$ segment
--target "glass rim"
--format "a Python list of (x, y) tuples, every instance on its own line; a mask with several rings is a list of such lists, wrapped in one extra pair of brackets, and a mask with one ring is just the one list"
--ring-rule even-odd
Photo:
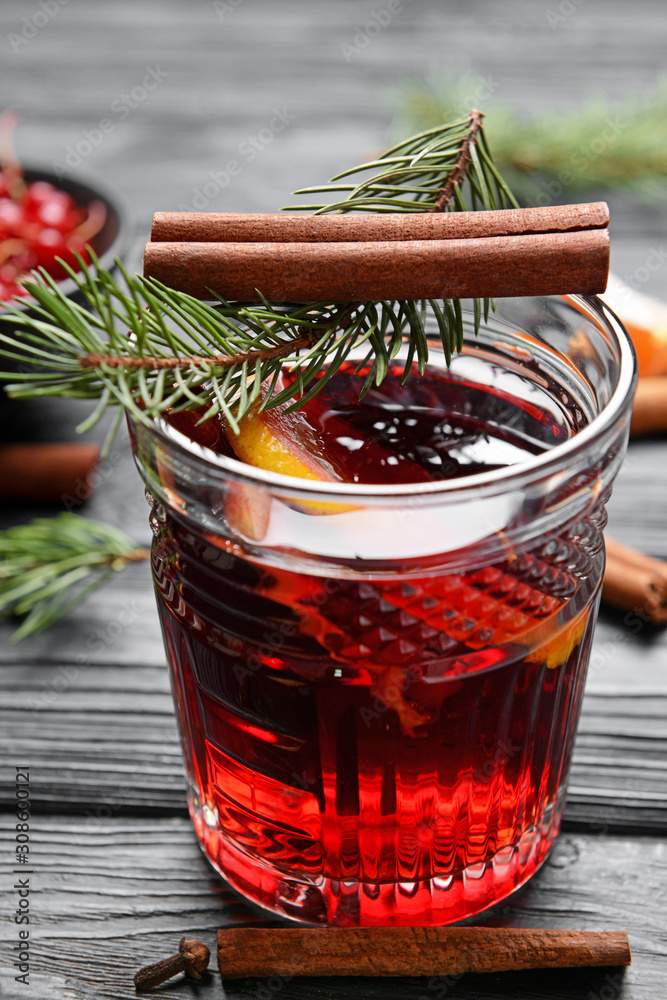
[(164, 418), (155, 418), (150, 428), (171, 447), (175, 446), (195, 460), (236, 481), (269, 489), (274, 493), (307, 498), (341, 498), (403, 500), (408, 498), (442, 496), (486, 492), (485, 487), (495, 493), (495, 487), (520, 488), (525, 482), (554, 471), (583, 451), (595, 440), (603, 436), (631, 404), (636, 376), (636, 355), (631, 339), (621, 322), (609, 306), (598, 297), (589, 295), (564, 295), (546, 297), (582, 301), (592, 308), (614, 334), (619, 350), (619, 380), (607, 404), (584, 428), (565, 441), (524, 461), (491, 471), (445, 480), (422, 483), (378, 484), (346, 483), (304, 479), (251, 466), (237, 459), (222, 455), (193, 441), (186, 435), (172, 427)]

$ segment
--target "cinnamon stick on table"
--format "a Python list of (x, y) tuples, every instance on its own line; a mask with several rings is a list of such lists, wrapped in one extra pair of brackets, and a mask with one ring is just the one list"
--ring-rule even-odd
[(79, 442), (50, 443), (19, 443), (0, 446), (0, 498), (50, 502), (62, 501), (66, 497), (81, 502), (88, 499), (92, 491), (91, 476), (99, 461), (99, 446), (93, 443)]
[(602, 592), (603, 601), (622, 610), (630, 611), (642, 618), (655, 624), (667, 624), (667, 563), (623, 545), (610, 538), (605, 538), (606, 564)]
[(603, 932), (475, 927), (441, 928), (402, 927), (273, 929), (244, 927), (219, 930), (217, 938), (218, 962), (222, 979), (280, 975), (305, 976), (411, 976), (582, 966), (615, 966), (632, 964), (628, 936), (624, 931)]
[(636, 389), (633, 404), (630, 432), (632, 436), (639, 436), (644, 434), (667, 431), (667, 376), (651, 377), (639, 378)]
[(155, 218), (151, 240), (145, 248), (144, 274), (199, 298), (211, 298), (211, 290), (229, 300), (257, 301), (259, 292), (271, 301), (361, 302), (388, 299), (455, 298), (602, 292), (606, 287), (609, 258), (607, 205), (599, 204), (467, 213), (412, 213), (396, 215), (297, 216), (283, 215), (251, 216), (242, 221), (236, 216), (160, 213)]

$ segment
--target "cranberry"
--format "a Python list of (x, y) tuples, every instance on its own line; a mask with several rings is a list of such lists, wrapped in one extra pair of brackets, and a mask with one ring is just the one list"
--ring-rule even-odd
[(23, 212), (21, 206), (8, 197), (2, 197), (0, 200), (0, 227), (3, 229), (7, 228), (9, 232), (20, 223), (23, 217)]
[(53, 227), (61, 230), (62, 232), (71, 230), (72, 227), (71, 222), (72, 210), (74, 206), (73, 200), (64, 192), (60, 192), (54, 191), (52, 195), (40, 205), (37, 214), (38, 219), (46, 226)]
[(63, 234), (58, 229), (50, 228), (46, 228), (42, 230), (34, 241), (33, 248), (38, 259), (39, 265), (46, 267), (53, 263), (54, 256), (62, 256), (66, 249)]
[(57, 190), (53, 185), (46, 181), (34, 181), (29, 185), (27, 196), (25, 200), (25, 204), (27, 208), (38, 206), (49, 200), (53, 193)]

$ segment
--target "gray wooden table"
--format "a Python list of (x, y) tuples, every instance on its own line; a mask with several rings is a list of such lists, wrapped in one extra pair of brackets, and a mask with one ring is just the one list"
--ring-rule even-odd
[[(576, 106), (592, 88), (616, 97), (631, 88), (649, 92), (666, 59), (667, 7), (659, 0), (638, 0), (632, 5), (596, 0), (486, 0), (373, 2), (269, 0), (67, 2), (5, 0), (0, 8), (1, 104), (19, 109), (18, 150), (25, 163), (62, 164), (76, 176), (97, 177), (121, 191), (129, 207), (133, 235), (128, 264), (137, 269), (153, 211), (190, 206), (198, 210), (271, 211), (286, 203), (291, 189), (321, 180), (385, 144), (391, 117), (387, 93), (400, 77), (444, 69), (470, 73), (487, 89), (525, 111)], [(181, 762), (163, 653), (147, 569), (136, 565), (50, 632), (15, 647), (3, 641), (0, 669), (3, 769), (0, 821), (6, 941), (0, 956), (0, 995), (7, 998), (127, 998), (135, 995), (131, 977), (138, 967), (172, 951), (183, 932), (213, 944), (216, 927), (263, 919), (222, 883), (200, 854), (186, 812)], [(487, 917), (489, 924), (629, 930), (635, 961), (623, 978), (615, 969), (410, 980), (343, 980), (241, 981), (228, 986), (228, 997), (483, 998), (663, 998), (667, 974), (667, 796), (667, 632), (645, 628), (633, 635), (612, 612), (602, 611), (573, 766), (563, 833), (546, 867), (522, 892)], [(633, 443), (610, 506), (610, 532), (620, 540), (667, 558), (667, 441), (655, 439)], [(33, 801), (30, 985), (15, 982), (12, 871), (14, 767), (29, 765)], [(148, 540), (147, 512), (126, 441), (121, 436), (103, 467), (86, 513), (123, 527), (139, 541)], [(667, 238), (667, 199), (658, 205), (612, 196), (613, 268), (632, 275)], [(44, 436), (71, 436), (82, 408), (56, 402), (42, 411)], [(177, 983), (155, 996), (223, 996), (218, 975), (199, 985)], [(359, 34), (377, 11), (392, 11), (389, 22), (362, 45)], [(8, 525), (50, 510), (7, 506), (1, 522)], [(661, 266), (643, 288), (667, 299), (666, 270)]]

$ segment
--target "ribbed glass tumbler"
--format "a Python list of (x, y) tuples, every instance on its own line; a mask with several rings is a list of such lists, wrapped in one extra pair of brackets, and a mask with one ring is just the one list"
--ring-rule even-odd
[[(453, 359), (448, 378), (467, 391), (478, 420), (536, 438), (548, 425), (550, 438), (530, 460), (459, 479), (385, 486), (314, 482), (263, 471), (200, 447), (165, 422), (131, 425), (135, 455), (152, 503), (154, 578), (187, 770), (191, 816), (202, 848), (227, 881), (254, 902), (299, 921), (339, 925), (438, 925), (465, 918), (506, 897), (540, 868), (558, 832), (603, 572), (605, 503), (624, 454), (635, 375), (633, 350), (620, 324), (597, 299), (574, 297), (503, 300), (476, 337), (470, 315), (463, 352)], [(434, 337), (430, 364), (446, 367)]]

